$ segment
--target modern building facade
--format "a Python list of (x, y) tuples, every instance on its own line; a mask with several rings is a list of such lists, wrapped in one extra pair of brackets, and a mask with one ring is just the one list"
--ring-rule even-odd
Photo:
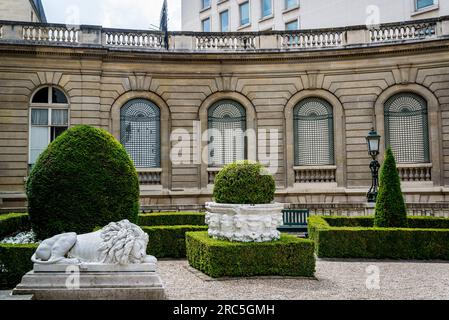
[(182, 31), (210, 32), (288, 30), (344, 27), (358, 25), (375, 24), (415, 20), (449, 15), (449, 0), (340, 0), (336, 1), (322, 0), (191, 0), (182, 2)]
[(169, 33), (167, 50), (162, 33), (155, 32), (14, 22), (1, 22), (0, 29), (0, 208), (25, 207), (24, 184), (30, 168), (44, 148), (66, 128), (79, 124), (88, 124), (108, 130), (125, 146), (135, 163), (140, 177), (142, 205), (155, 209), (204, 205), (211, 198), (214, 178), (222, 165), (240, 159), (258, 160), (274, 170), (277, 201), (304, 207), (326, 214), (364, 214), (367, 192), (371, 184), (370, 161), (365, 138), (373, 126), (382, 137), (380, 160), (387, 145), (391, 145), (397, 157), (404, 195), (412, 213), (449, 215), (449, 18), (443, 18), (377, 26), (373, 30), (362, 26), (352, 28), (317, 30), (307, 32), (231, 33), (211, 34), (184, 32)]
[(45, 12), (41, 0), (0, 0), (0, 20), (12, 21), (35, 22), (40, 22), (44, 23), (47, 22)]

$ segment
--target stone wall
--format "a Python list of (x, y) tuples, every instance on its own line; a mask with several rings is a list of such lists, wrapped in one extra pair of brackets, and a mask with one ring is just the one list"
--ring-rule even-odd
[[(250, 53), (232, 52), (221, 53), (173, 52), (61, 44), (25, 45), (16, 42), (0, 44), (0, 207), (15, 207), (24, 202), (24, 179), (27, 175), (30, 100), (35, 91), (45, 85), (57, 86), (68, 95), (70, 106), (70, 125), (89, 124), (109, 130), (119, 139), (120, 108), (130, 99), (137, 98), (149, 99), (161, 108), (162, 172), (161, 186), (142, 187), (142, 204), (146, 206), (179, 205), (200, 205), (210, 199), (212, 187), (208, 182), (210, 173), (205, 163), (173, 165), (170, 160), (170, 151), (177, 141), (170, 142), (170, 133), (177, 128), (194, 133), (194, 121), (201, 121), (201, 129), (207, 128), (207, 108), (220, 99), (234, 99), (246, 108), (247, 116), (247, 128), (277, 129), (280, 134), (276, 152), (279, 166), (276, 176), (278, 201), (295, 204), (322, 203), (363, 203), (371, 180), (365, 136), (373, 126), (384, 137), (382, 107), (387, 98), (398, 92), (413, 92), (422, 96), (428, 102), (432, 171), (432, 181), (404, 182), (403, 189), (408, 203), (448, 202), (449, 198), (449, 75), (448, 48), (449, 40), (444, 38), (397, 43), (316, 50), (254, 52)], [(334, 114), (336, 174), (335, 183), (296, 183), (292, 147), (292, 109), (298, 102), (307, 97), (320, 97), (332, 105)], [(257, 144), (249, 145), (249, 157), (255, 159), (258, 148), (267, 144), (266, 139), (260, 139)], [(197, 137), (193, 135), (190, 147), (186, 147), (189, 153), (194, 154)]]

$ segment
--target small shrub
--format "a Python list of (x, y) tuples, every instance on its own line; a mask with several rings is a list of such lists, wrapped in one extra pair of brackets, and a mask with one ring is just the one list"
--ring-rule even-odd
[(153, 255), (158, 258), (163, 258), (167, 257), (174, 258), (186, 258), (186, 245), (185, 238), (186, 232), (207, 230), (207, 226), (195, 226), (181, 225), (179, 226), (163, 226), (141, 227), (149, 235), (149, 241), (147, 251), (148, 254)]
[(397, 170), (396, 163), (393, 153), (390, 147), (386, 150), (385, 159), (380, 172), (379, 189), (375, 209), (375, 226), (388, 228), (389, 227), (396, 227), (401, 228), (407, 226), (407, 214), (400, 183), (400, 178)]
[(35, 244), (13, 245), (9, 244), (0, 244), (0, 267), (4, 270), (0, 270), (0, 289), (12, 289), (18, 284), (26, 273), (33, 269), (33, 264), (31, 261), (31, 257), (39, 246)]
[(110, 134), (104, 130), (83, 125), (71, 128), (58, 137), (41, 155), (31, 171), (27, 184), (28, 207), (32, 225), (39, 239), (44, 239), (63, 232), (71, 232), (82, 233), (91, 232), (95, 226), (104, 226), (113, 221), (127, 219), (135, 223), (137, 219), (139, 204), (139, 185), (137, 173), (131, 160), (123, 146)]
[(4, 214), (0, 215), (0, 241), (1, 238), (15, 234), (21, 231), (26, 231), (30, 229), (29, 216), (25, 213), (11, 213), (9, 214)]
[(270, 203), (274, 200), (275, 188), (275, 181), (271, 174), (259, 163), (245, 161), (241, 161), (225, 166), (217, 175), (215, 179), (214, 186), (213, 195), (217, 203), (240, 204), (265, 204)]
[(161, 213), (140, 214), (138, 218), (138, 224), (141, 226), (162, 226), (185, 225), (205, 225), (205, 214), (196, 212), (165, 212)]
[(282, 234), (279, 241), (260, 243), (241, 243), (217, 240), (210, 238), (206, 232), (188, 232), (186, 236), (187, 256), (190, 265), (195, 268), (214, 278), (226, 277), (274, 276), (291, 276), (314, 277), (315, 268), (314, 244), (311, 240), (300, 239), (295, 236)]

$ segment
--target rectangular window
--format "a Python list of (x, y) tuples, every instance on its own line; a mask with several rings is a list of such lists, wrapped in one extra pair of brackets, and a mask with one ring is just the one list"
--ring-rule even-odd
[(416, 0), (416, 10), (419, 10), (427, 7), (432, 6), (436, 3), (435, 2), (434, 0)]
[(288, 9), (298, 6), (298, 0), (285, 0), (285, 9)]
[(68, 128), (68, 109), (37, 109), (31, 109), (30, 148), (29, 164), (34, 164), (40, 155), (47, 147), (55, 139)]
[(240, 24), (241, 26), (246, 25), (250, 23), (250, 12), (249, 1), (246, 2), (241, 4), (240, 5), (239, 9), (240, 13)]
[(229, 30), (229, 11), (227, 10), (220, 13), (221, 33), (222, 32), (228, 32)]
[(261, 0), (262, 2), (262, 18), (272, 15), (272, 0)]
[(211, 27), (210, 18), (208, 18), (202, 21), (202, 31), (205, 32), (211, 32)]
[(286, 23), (286, 30), (291, 31), (300, 29), (298, 27), (298, 21), (296, 20), (288, 23)]
[(202, 0), (202, 9), (205, 9), (210, 7), (211, 5), (211, 1), (209, 0)]

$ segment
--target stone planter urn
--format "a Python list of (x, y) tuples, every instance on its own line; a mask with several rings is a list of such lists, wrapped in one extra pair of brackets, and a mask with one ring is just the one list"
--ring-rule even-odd
[(282, 210), (284, 206), (278, 203), (250, 205), (234, 204), (224, 204), (212, 202), (206, 203), (206, 222), (209, 227), (208, 233), (212, 238), (237, 242), (268, 242), (280, 239), (280, 232), (276, 229), (281, 226), (283, 222)]

